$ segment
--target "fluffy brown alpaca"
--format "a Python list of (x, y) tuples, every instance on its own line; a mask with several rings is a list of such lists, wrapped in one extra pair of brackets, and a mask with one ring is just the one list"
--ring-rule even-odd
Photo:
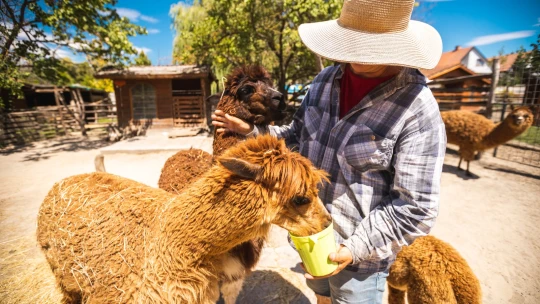
[(244, 142), (228, 150), (209, 171), (195, 183), (177, 195), (120, 177), (105, 173), (82, 174), (65, 179), (54, 185), (44, 200), (38, 215), (37, 238), (55, 275), (67, 303), (214, 303), (219, 298), (218, 274), (226, 273), (227, 256), (234, 247), (251, 239), (264, 238), (274, 223), (297, 235), (309, 235), (320, 231), (331, 223), (331, 217), (318, 197), (318, 185), (326, 178), (324, 172), (317, 169), (304, 157), (287, 149), (284, 142), (269, 136), (262, 136)]
[[(286, 104), (281, 93), (273, 89), (273, 85), (270, 75), (262, 66), (244, 66), (234, 70), (226, 78), (225, 86), (223, 94), (217, 94), (210, 97), (212, 103), (217, 103), (217, 109), (255, 124), (269, 124), (274, 121), (283, 119), (285, 115)], [(158, 184), (160, 188), (173, 193), (178, 193), (184, 186), (188, 185), (198, 178), (211, 165), (206, 156), (207, 152), (197, 149), (180, 151), (168, 159), (163, 168)], [(236, 298), (240, 291), (245, 277), (250, 273), (258, 261), (264, 244), (264, 239), (254, 239), (235, 247), (229, 255), (228, 265), (239, 265), (243, 267), (233, 267), (233, 274), (223, 276), (222, 287), (222, 292), (226, 303), (235, 303)], [(243, 136), (231, 133), (221, 134), (214, 132), (213, 156), (217, 157), (227, 149), (244, 140)], [(186, 159), (192, 159), (191, 164), (186, 164)], [(192, 157), (195, 155), (202, 155), (203, 157)], [(198, 168), (194, 170), (190, 168)]]
[(498, 125), (481, 115), (466, 111), (459, 110), (442, 112), (441, 115), (445, 125), (448, 143), (459, 145), (459, 151), (460, 159), (458, 167), (459, 170), (463, 159), (467, 162), (467, 175), (470, 175), (469, 166), (471, 160), (473, 160), (476, 152), (496, 147), (516, 137), (526, 131), (532, 125), (534, 118), (533, 113), (529, 107), (522, 107), (514, 108), (512, 105), (512, 112), (501, 122)]
[(405, 296), (409, 304), (481, 304), (481, 292), (480, 283), (463, 257), (450, 245), (432, 236), (425, 236), (417, 239), (409, 246), (404, 247), (398, 254), (395, 262), (391, 267), (387, 281), (389, 288), (389, 304), (405, 304)]

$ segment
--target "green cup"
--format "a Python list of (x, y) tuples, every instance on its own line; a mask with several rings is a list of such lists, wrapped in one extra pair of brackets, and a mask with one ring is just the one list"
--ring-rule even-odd
[(334, 236), (333, 223), (328, 227), (319, 233), (305, 237), (301, 237), (295, 236), (289, 233), (292, 240), (308, 273), (314, 276), (322, 276), (330, 274), (337, 268), (338, 264), (329, 260), (329, 254), (336, 251), (336, 245)]

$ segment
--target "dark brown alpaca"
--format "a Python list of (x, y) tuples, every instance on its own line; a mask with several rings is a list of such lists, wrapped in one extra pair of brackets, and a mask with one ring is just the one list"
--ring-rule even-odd
[[(281, 93), (273, 89), (273, 84), (270, 76), (265, 69), (259, 66), (244, 66), (236, 69), (226, 77), (224, 93), (214, 95), (209, 98), (212, 103), (217, 103), (217, 109), (240, 118), (253, 124), (268, 124), (283, 119), (285, 115), (286, 104)], [(230, 251), (225, 262), (229, 266), (225, 268), (226, 272), (221, 275), (221, 290), (226, 303), (234, 303), (241, 289), (245, 276), (249, 274), (258, 261), (265, 241), (262, 237), (241, 244)], [(195, 149), (187, 151), (181, 151), (168, 159), (162, 170), (159, 182), (159, 187), (169, 192), (178, 193), (185, 186), (196, 180), (210, 165), (206, 151)], [(213, 155), (214, 159), (219, 156), (227, 149), (246, 139), (243, 136), (231, 133), (220, 133), (214, 132)], [(193, 160), (189, 167), (197, 167), (197, 174), (180, 170), (186, 166), (185, 162), (190, 156)]]

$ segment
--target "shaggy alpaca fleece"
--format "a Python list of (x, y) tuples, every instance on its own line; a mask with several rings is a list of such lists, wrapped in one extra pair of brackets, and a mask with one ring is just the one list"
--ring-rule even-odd
[[(225, 273), (223, 255), (247, 240), (266, 237), (272, 223), (299, 235), (309, 235), (320, 231), (330, 224), (331, 218), (318, 196), (318, 185), (326, 179), (325, 173), (314, 168), (308, 160), (297, 153), (290, 152), (283, 141), (269, 136), (262, 136), (242, 143), (227, 151), (205, 175), (178, 196), (128, 179), (105, 173), (84, 174), (67, 178), (54, 185), (44, 200), (38, 215), (37, 239), (64, 294), (65, 302), (76, 303), (214, 303), (219, 295), (217, 274)], [(309, 204), (298, 204), (307, 200)]]
[(191, 184), (211, 167), (212, 159), (212, 155), (202, 150), (193, 148), (189, 150), (183, 150), (168, 158), (163, 167), (161, 173), (158, 183), (158, 187), (168, 192), (178, 194), (187, 186)]
[[(269, 124), (276, 120), (284, 119), (286, 105), (280, 93), (274, 90), (271, 78), (267, 71), (262, 66), (243, 66), (234, 70), (227, 76), (223, 95), (219, 94), (212, 96), (209, 100), (215, 100), (218, 109), (254, 124)], [(262, 237), (241, 244), (234, 248), (222, 258), (227, 266), (227, 273), (219, 274), (221, 281), (221, 289), (227, 304), (235, 302), (236, 297), (240, 291), (245, 276), (249, 274), (258, 261), (265, 241)], [(170, 158), (164, 165), (160, 178), (159, 187), (169, 192), (178, 193), (184, 186), (188, 185), (204, 173), (211, 163), (206, 157), (192, 158), (199, 150), (182, 150)], [(232, 133), (224, 134), (214, 132), (213, 153), (214, 158), (220, 155), (227, 149), (243, 141), (245, 137)]]
[(405, 304), (405, 296), (409, 304), (481, 304), (481, 292), (480, 283), (463, 257), (450, 245), (432, 236), (425, 236), (417, 239), (409, 246), (404, 247), (398, 254), (395, 262), (391, 267), (387, 281), (389, 288), (389, 304)]

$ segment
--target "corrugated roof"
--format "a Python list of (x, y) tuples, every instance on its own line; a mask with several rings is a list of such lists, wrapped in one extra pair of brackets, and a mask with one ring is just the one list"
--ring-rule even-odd
[(103, 70), (95, 74), (95, 78), (125, 79), (150, 78), (174, 78), (180, 76), (194, 76), (205, 77), (210, 75), (210, 70), (207, 66), (189, 65), (175, 65), (173, 66), (133, 66), (122, 69), (117, 69)]
[(422, 69), (420, 70), (424, 75), (430, 79), (433, 77), (437, 77), (442, 72), (449, 70), (453, 70), (455, 67), (460, 66), (463, 59), (474, 47), (460, 48), (462, 47), (457, 47), (452, 51), (443, 53), (439, 62), (435, 68), (428, 70)]

